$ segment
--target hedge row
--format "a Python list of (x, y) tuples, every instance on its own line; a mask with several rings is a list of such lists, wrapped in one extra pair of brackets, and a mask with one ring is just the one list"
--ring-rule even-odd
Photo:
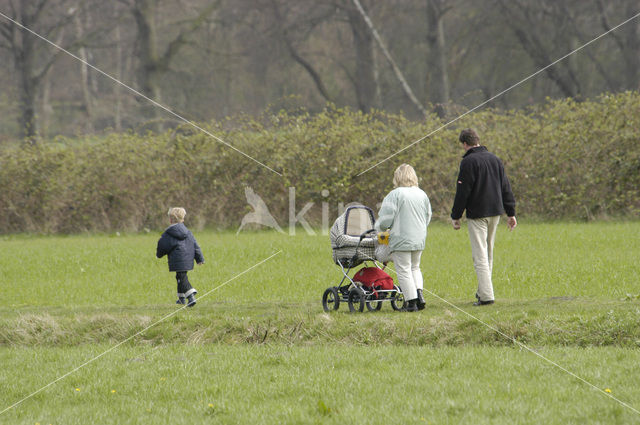
[(281, 174), (281, 176), (189, 126), (159, 134), (111, 134), (98, 139), (59, 139), (34, 146), (5, 147), (0, 158), (0, 232), (63, 232), (159, 229), (166, 223), (165, 213), (169, 206), (181, 205), (188, 209), (189, 225), (236, 228), (245, 214), (254, 210), (246, 201), (245, 186), (259, 195), (282, 227), (288, 226), (290, 212), (289, 187), (295, 187), (295, 215), (309, 202), (315, 202), (304, 218), (319, 225), (325, 205), (332, 221), (340, 204), (358, 201), (374, 207), (392, 187), (392, 172), (402, 161), (414, 165), (438, 217), (447, 217), (453, 199), (456, 174), (462, 152), (456, 137), (462, 127), (476, 127), (485, 145), (502, 158), (518, 201), (518, 215), (547, 219), (567, 218), (636, 217), (640, 211), (640, 93), (629, 92), (577, 103), (572, 100), (557, 100), (525, 111), (502, 112), (486, 110), (469, 115), (359, 176), (363, 171), (445, 124), (433, 115), (420, 123), (380, 112), (367, 114), (330, 107), (314, 116), (303, 111), (203, 125), (207, 130)]

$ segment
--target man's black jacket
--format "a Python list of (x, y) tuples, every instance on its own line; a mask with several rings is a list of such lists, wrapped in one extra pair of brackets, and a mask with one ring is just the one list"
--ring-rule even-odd
[(168, 227), (162, 235), (158, 242), (156, 256), (160, 258), (168, 254), (169, 271), (188, 271), (193, 269), (194, 265), (194, 260), (198, 263), (204, 263), (204, 258), (201, 250), (193, 235), (183, 223), (178, 223)]
[(490, 152), (482, 145), (468, 150), (461, 161), (454, 204), (452, 209), (451, 218), (455, 220), (460, 219), (465, 209), (467, 218), (473, 219), (500, 215), (504, 212), (509, 216), (515, 216), (515, 199), (511, 189), (510, 183), (504, 171), (503, 165), (499, 158)]

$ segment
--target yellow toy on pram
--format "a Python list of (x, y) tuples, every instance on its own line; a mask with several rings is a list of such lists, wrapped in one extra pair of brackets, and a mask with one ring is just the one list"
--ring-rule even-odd
[(393, 261), (389, 245), (389, 239), (390, 235), (389, 230), (385, 230), (387, 231), (377, 233), (377, 243), (375, 249), (375, 256), (378, 261), (382, 263), (386, 266), (388, 263)]

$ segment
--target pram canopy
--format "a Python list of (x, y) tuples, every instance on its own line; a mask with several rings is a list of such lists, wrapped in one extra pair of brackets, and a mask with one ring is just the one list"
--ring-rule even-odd
[(360, 236), (367, 231), (374, 228), (375, 220), (373, 211), (369, 208), (363, 205), (354, 205), (346, 208), (343, 214), (338, 217), (334, 223), (330, 231), (330, 239), (333, 252), (333, 259), (336, 264), (352, 267), (359, 264), (365, 260), (371, 260), (375, 258), (375, 244), (376, 240), (375, 235), (368, 236), (360, 240)]

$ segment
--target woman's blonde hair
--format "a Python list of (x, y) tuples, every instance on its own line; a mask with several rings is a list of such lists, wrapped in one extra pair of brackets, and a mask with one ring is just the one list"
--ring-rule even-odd
[(407, 164), (402, 164), (395, 170), (393, 180), (394, 187), (407, 187), (418, 186), (418, 178), (414, 169), (411, 165)]
[(186, 211), (184, 208), (178, 207), (169, 208), (168, 215), (172, 223), (180, 223), (184, 221), (184, 217), (186, 216)]

